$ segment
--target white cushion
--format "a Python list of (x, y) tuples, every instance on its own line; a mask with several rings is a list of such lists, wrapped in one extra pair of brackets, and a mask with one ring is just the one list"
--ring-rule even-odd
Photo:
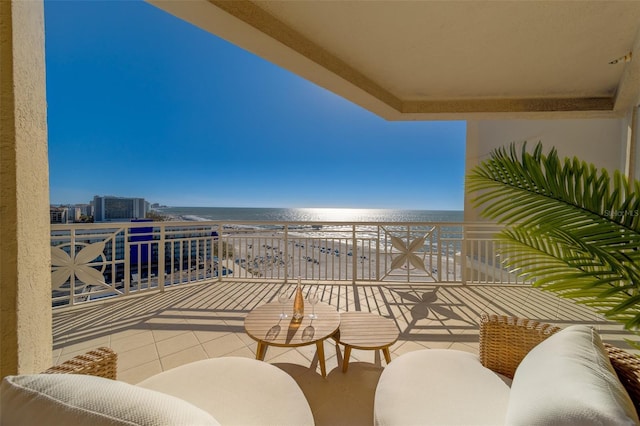
[(312, 412), (302, 391), (294, 379), (282, 370), (266, 362), (240, 357), (221, 357), (194, 362), (157, 374), (137, 384), (139, 386), (169, 394), (188, 401), (210, 413), (223, 425), (293, 425), (298, 426), (314, 424)]
[(85, 375), (65, 374), (36, 374), (36, 375), (5, 376), (0, 389), (0, 407), (3, 425), (79, 425), (95, 426), (132, 425), (220, 425), (212, 416), (200, 409), (180, 399), (125, 383), (103, 378)]
[(577, 325), (568, 327), (545, 340), (529, 352), (517, 369), (513, 381), (506, 419), (508, 425), (638, 425), (638, 418), (632, 402), (613, 369), (597, 332), (587, 326)]
[(482, 366), (476, 355), (464, 351), (437, 349), (426, 349), (407, 353), (395, 359), (384, 369), (377, 386), (374, 403), (374, 420), (376, 425), (492, 425), (503, 424), (509, 397), (509, 380)]

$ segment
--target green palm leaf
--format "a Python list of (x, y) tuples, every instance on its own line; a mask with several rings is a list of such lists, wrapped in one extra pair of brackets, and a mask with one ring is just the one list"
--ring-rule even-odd
[(499, 235), (499, 255), (505, 266), (544, 290), (552, 291), (593, 308), (612, 320), (623, 322), (626, 327), (637, 331), (640, 324), (640, 182), (630, 183), (625, 176), (616, 171), (611, 178), (608, 172), (574, 158), (561, 161), (555, 148), (545, 155), (539, 142), (530, 153), (525, 142), (519, 151), (515, 144), (493, 151), (489, 159), (472, 170), (467, 177), (467, 189), (476, 193), (474, 204), (483, 208), (481, 214), (507, 226)]
[(624, 284), (625, 277), (615, 271), (608, 265), (600, 263), (585, 252), (574, 252), (573, 248), (567, 246), (554, 240), (537, 238), (532, 237), (523, 230), (504, 230), (499, 236), (500, 250), (504, 265), (528, 279), (533, 281), (533, 285), (548, 291), (552, 291), (563, 297), (573, 299), (580, 303), (588, 305), (607, 317), (616, 320), (621, 320), (630, 327), (640, 323), (640, 309), (637, 303), (638, 299), (637, 289), (635, 285)]

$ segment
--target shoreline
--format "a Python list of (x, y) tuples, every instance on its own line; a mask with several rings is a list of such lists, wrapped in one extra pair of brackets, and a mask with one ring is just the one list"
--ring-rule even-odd
[[(460, 276), (462, 267), (459, 253), (444, 253), (439, 256), (434, 252), (435, 244), (429, 249), (427, 240), (424, 250), (413, 252), (424, 261), (425, 271), (413, 268), (409, 273), (405, 267), (390, 270), (393, 259), (403, 252), (392, 246), (389, 231), (381, 235), (378, 228), (364, 226), (358, 230), (358, 248), (353, 259), (353, 235), (350, 227), (340, 224), (334, 226), (326, 225), (320, 226), (311, 224), (287, 230), (288, 247), (284, 247), (285, 231), (252, 224), (243, 226), (229, 225), (218, 231), (224, 239), (233, 249), (233, 257), (226, 259), (221, 259), (222, 265), (234, 271), (230, 276), (242, 278), (284, 279), (286, 270), (289, 279), (299, 276), (306, 280), (351, 280), (355, 268), (358, 280), (382, 280), (392, 277), (411, 275), (427, 280), (436, 280), (439, 268), (446, 280)], [(171, 216), (171, 220), (194, 223), (205, 222), (216, 222), (196, 215)], [(418, 226), (412, 232), (412, 238), (420, 234)], [(382, 243), (377, 242), (378, 237), (383, 237)], [(435, 264), (440, 258), (440, 265)]]
[[(322, 238), (302, 235), (290, 236), (285, 250), (284, 235), (279, 233), (260, 234), (245, 234), (240, 237), (229, 236), (226, 241), (233, 247), (233, 262), (237, 268), (241, 268), (244, 273), (232, 275), (241, 278), (284, 278), (286, 268), (289, 278), (300, 276), (307, 280), (320, 280), (329, 279), (350, 280), (355, 267), (358, 279), (367, 280), (379, 280), (389, 277), (407, 274), (406, 266), (393, 270), (389, 270), (394, 258), (403, 254), (400, 250), (390, 248), (378, 251), (372, 241), (361, 240), (355, 253), (350, 238)], [(411, 275), (435, 280), (440, 268), (449, 277), (460, 276), (461, 267), (458, 253), (440, 256), (441, 264), (436, 266), (438, 255), (433, 252), (416, 252), (417, 257), (422, 257), (425, 267), (423, 272), (412, 267)]]

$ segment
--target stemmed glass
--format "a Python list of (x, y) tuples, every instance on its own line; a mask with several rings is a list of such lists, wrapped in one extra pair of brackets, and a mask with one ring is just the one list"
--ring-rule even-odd
[(307, 341), (311, 340), (314, 336), (315, 332), (315, 329), (312, 324), (313, 320), (312, 318), (310, 325), (309, 325), (303, 330), (302, 339), (303, 341)]
[(318, 302), (319, 300), (318, 289), (316, 288), (310, 291), (307, 297), (308, 302), (312, 305), (312, 313), (309, 317), (312, 319), (316, 319), (318, 317), (315, 313), (315, 306)]
[(284, 311), (284, 306), (285, 304), (288, 300), (288, 296), (287, 292), (285, 288), (283, 288), (278, 291), (277, 297), (278, 295), (278, 301), (281, 305), (282, 309), (282, 311), (280, 315), (280, 319), (283, 319), (288, 318), (288, 313), (287, 315)]

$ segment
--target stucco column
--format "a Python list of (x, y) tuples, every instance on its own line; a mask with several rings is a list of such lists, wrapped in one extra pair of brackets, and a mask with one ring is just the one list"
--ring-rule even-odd
[(48, 367), (52, 360), (50, 245), (46, 106), (44, 48), (44, 9), (42, 0), (1, 0), (0, 5), (0, 372), (3, 377), (9, 374), (38, 372)]
[(471, 200), (473, 194), (470, 194), (466, 188), (466, 177), (474, 167), (478, 165), (483, 160), (480, 156), (479, 150), (480, 146), (479, 133), (479, 125), (478, 121), (471, 120), (466, 123), (466, 138), (465, 161), (465, 180), (464, 203), (464, 222), (472, 222), (484, 220), (480, 216), (480, 210), (473, 207)]

